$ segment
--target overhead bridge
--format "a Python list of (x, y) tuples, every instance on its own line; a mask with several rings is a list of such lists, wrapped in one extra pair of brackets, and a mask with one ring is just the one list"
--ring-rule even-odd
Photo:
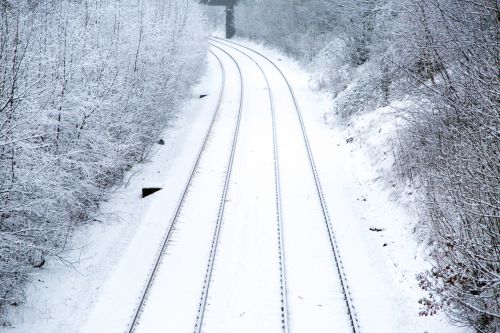
[(226, 38), (232, 38), (236, 32), (235, 27), (235, 23), (234, 8), (238, 1), (239, 0), (199, 0), (200, 3), (212, 6), (225, 6), (226, 8), (225, 13), (226, 11)]

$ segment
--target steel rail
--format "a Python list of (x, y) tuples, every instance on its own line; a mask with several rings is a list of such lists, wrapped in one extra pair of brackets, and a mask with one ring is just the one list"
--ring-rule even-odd
[(240, 78), (240, 100), (236, 127), (234, 133), (230, 156), (226, 170), (223, 192), (221, 198), (216, 225), (212, 241), (202, 292), (199, 303), (194, 331), (196, 333), (201, 333), (207, 304), (209, 290), (210, 288), (214, 266), (215, 259), (219, 243), (228, 192), (232, 174), (234, 158), (240, 129), (241, 119), (243, 108), (244, 86), (241, 68), (234, 58), (219, 47), (214, 45), (214, 47), (227, 55), (235, 64), (238, 70)]
[(274, 98), (269, 80), (265, 72), (260, 64), (247, 54), (236, 48), (228, 45), (225, 45), (245, 56), (249, 59), (258, 67), (264, 78), (267, 86), (271, 112), (272, 121), (273, 143), (274, 170), (275, 172), (275, 188), (276, 210), (277, 229), (280, 279), (281, 325), (283, 333), (289, 333), (289, 323), (288, 304), (287, 289), (286, 270), (285, 251), (283, 225), (282, 214), (281, 186), (279, 161), (278, 140), (276, 124), (275, 105)]
[(194, 164), (192, 168), (187, 182), (179, 199), (173, 216), (170, 221), (152, 270), (149, 275), (147, 284), (143, 292), (138, 306), (135, 311), (133, 319), (127, 330), (128, 333), (133, 333), (138, 324), (147, 299), (152, 287), (157, 274), (171, 237), (176, 225), (181, 212), (183, 205), (196, 174), (203, 154), (206, 148), (222, 103), (222, 98), (225, 91), (226, 81), (226, 74), (224, 66), (221, 60), (216, 54), (209, 50), (210, 54), (216, 59), (221, 69), (222, 77), (220, 90), (215, 110), (209, 126), (204, 137), (202, 144), (199, 150)]
[(308, 137), (298, 101), (294, 91), (289, 81), (283, 72), (271, 59), (259, 52), (238, 43), (216, 37), (211, 38), (224, 45), (231, 44), (250, 51), (261, 57), (271, 64), (280, 74), (284, 80), (287, 86), (293, 101), (301, 128), (304, 141), (308, 156), (311, 169), (314, 177), (316, 188), (329, 238), (335, 264), (340, 281), (352, 330), (353, 333), (360, 333), (360, 329), (356, 311), (352, 298), (340, 252), (331, 220), (322, 186)]

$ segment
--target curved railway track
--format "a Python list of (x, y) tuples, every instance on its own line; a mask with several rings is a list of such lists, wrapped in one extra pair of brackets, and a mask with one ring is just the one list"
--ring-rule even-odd
[[(278, 143), (278, 139), (276, 125), (275, 105), (271, 87), (269, 80), (264, 70), (260, 64), (251, 57), (235, 48), (232, 48), (248, 58), (256, 65), (263, 76), (266, 83), (269, 99), (271, 112), (273, 141), (273, 148), (275, 188), (276, 208), (277, 233), (278, 239), (279, 268), (280, 272), (280, 278), (281, 326), (283, 332), (288, 333), (289, 331), (288, 309), (287, 292), (286, 271), (285, 254), (285, 250), (283, 232), (282, 209), (280, 172)], [(215, 48), (217, 46), (211, 43)]]
[[(276, 228), (278, 244), (281, 312), (281, 328), (284, 333), (289, 333), (289, 315), (288, 310), (285, 250), (283, 231), (281, 188), (278, 142), (274, 98), (269, 79), (261, 63), (255, 59), (254, 53), (275, 68), (283, 79), (293, 101), (300, 126), (303, 140), (307, 153), (310, 168), (314, 179), (315, 189), (321, 207), (323, 219), (328, 233), (328, 237), (340, 283), (351, 327), (353, 333), (360, 333), (359, 325), (348, 284), (343, 264), (319, 175), (298, 101), (290, 83), (281, 69), (271, 60), (264, 55), (243, 45), (230, 41), (217, 38), (211, 38), (211, 45), (231, 59), (238, 71), (240, 80), (240, 91), (238, 112), (230, 149), (230, 154), (225, 171), (225, 178), (217, 215), (217, 219), (210, 247), (210, 251), (197, 311), (194, 333), (202, 333), (205, 314), (208, 303), (208, 298), (223, 224), (228, 192), (230, 185), (241, 123), (245, 88), (241, 68), (236, 60), (224, 47), (233, 49), (251, 60), (258, 68), (266, 82), (271, 109), (273, 147), (274, 167), (274, 183), (276, 206)], [(146, 286), (142, 293), (132, 321), (129, 325), (127, 332), (131, 333), (135, 331), (157, 275), (178, 220), (188, 193), (195, 177), (221, 107), (226, 85), (226, 71), (223, 62), (217, 54), (210, 50), (210, 54), (215, 58), (219, 65), (222, 73), (221, 87), (215, 109), (185, 186), (184, 187), (164, 236), (152, 269), (148, 277)]]
[(359, 323), (346, 276), (344, 267), (336, 238), (335, 232), (332, 225), (331, 219), (317, 168), (303, 119), (301, 110), (295, 93), (289, 81), (281, 69), (270, 59), (261, 53), (245, 46), (231, 41), (215, 37), (213, 37), (212, 41), (238, 50), (239, 52), (244, 53), (250, 58), (254, 59), (244, 51), (238, 48), (250, 51), (263, 59), (273, 66), (279, 73), (286, 84), (292, 98), (300, 125), (304, 142), (308, 155), (308, 159), (315, 182), (316, 191), (321, 205), (323, 217), (328, 234), (336, 268), (341, 284), (344, 299), (353, 333), (360, 333)]
[(226, 54), (233, 61), (237, 68), (240, 78), (240, 101), (236, 127), (234, 133), (230, 156), (227, 167), (222, 196), (220, 202), (216, 225), (212, 241), (206, 272), (203, 283), (202, 292), (199, 303), (194, 331), (196, 333), (200, 333), (202, 330), (204, 317), (207, 304), (208, 294), (212, 278), (212, 274), (214, 269), (214, 264), (217, 253), (220, 237), (226, 203), (233, 167), (233, 165), (239, 133), (243, 108), (244, 86), (242, 72), (240, 67), (236, 60), (228, 53), (217, 46), (213, 46)]
[(205, 135), (201, 146), (199, 150), (185, 186), (176, 206), (174, 213), (171, 219), (162, 242), (161, 247), (157, 255), (152, 269), (148, 277), (146, 286), (141, 295), (139, 304), (136, 309), (131, 323), (129, 325), (127, 332), (130, 333), (134, 332), (140, 318), (146, 301), (150, 292), (170, 240), (182, 210), (183, 205), (199, 166), (201, 158), (209, 140), (217, 116), (221, 107), (222, 99), (225, 90), (226, 82), (226, 74), (224, 66), (222, 62), (216, 54), (210, 51), (210, 54), (215, 58), (221, 69), (222, 77), (220, 90), (215, 110), (209, 126)]

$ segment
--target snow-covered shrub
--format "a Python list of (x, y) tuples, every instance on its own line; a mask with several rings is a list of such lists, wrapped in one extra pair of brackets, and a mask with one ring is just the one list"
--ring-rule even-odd
[(388, 101), (385, 101), (381, 83), (382, 81), (380, 73), (377, 69), (374, 69), (372, 63), (367, 63), (356, 69), (352, 79), (344, 90), (341, 91), (336, 97), (333, 102), (331, 113), (336, 115), (338, 119), (346, 119), (355, 114), (373, 110), (378, 107), (385, 106)]
[(498, 57), (499, 51), (498, 4), (493, 1), (472, 2), (459, 0), (436, 3), (424, 0), (419, 0), (415, 7), (416, 16), (406, 16), (413, 27), (412, 34), (406, 47), (413, 47), (419, 56), (416, 70), (408, 69), (417, 85), (413, 93), (421, 102), (408, 111), (408, 123), (404, 128), (402, 144), (398, 161), (404, 177), (418, 181), (426, 195), (426, 223), (429, 229), (432, 242), (433, 269), (420, 276), (421, 286), (429, 292), (431, 297), (424, 303), (427, 307), (425, 314), (431, 313), (437, 308), (444, 308), (451, 319), (459, 323), (472, 326), (479, 332), (497, 333), (500, 328), (500, 186), (500, 138), (499, 134), (500, 122), (499, 102), (500, 90), (500, 79), (498, 75)]
[(312, 69), (314, 75), (312, 86), (318, 88), (327, 88), (340, 98), (334, 111), (347, 115), (363, 110), (365, 104), (380, 104), (373, 99), (378, 97), (378, 91), (381, 85), (377, 80), (383, 79), (377, 69), (376, 76), (366, 70), (367, 78), (353, 74), (357, 67), (367, 62), (370, 57), (370, 48), (377, 15), (381, 10), (377, 0), (356, 1), (344, 0), (314, 0), (308, 1), (294, 0), (290, 1), (244, 0), (238, 8), (238, 31), (240, 35), (265, 41), (279, 47), (287, 53), (296, 57)]
[(164, 128), (192, 82), (199, 76), (206, 50), (206, 29), (202, 9), (195, 1), (175, 0), (166, 2), (158, 1), (71, 0), (49, 1), (0, 0), (0, 306), (20, 303), (23, 286), (32, 267), (43, 265), (44, 256), (62, 256), (72, 231), (76, 224), (92, 220), (93, 214), (109, 188), (120, 180), (125, 170), (142, 159), (149, 146)]
[(313, 58), (310, 64), (310, 68), (314, 75), (313, 79), (317, 82), (317, 88), (328, 89), (336, 94), (345, 89), (351, 78), (352, 72), (352, 66), (346, 50), (345, 42), (340, 39), (332, 39), (332, 41), (325, 45)]

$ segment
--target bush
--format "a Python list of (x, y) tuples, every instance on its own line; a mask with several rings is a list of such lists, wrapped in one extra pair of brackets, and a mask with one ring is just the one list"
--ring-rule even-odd
[(422, 102), (409, 113), (408, 125), (404, 128), (403, 143), (399, 160), (403, 177), (416, 180), (421, 186), (426, 196), (426, 223), (429, 228), (433, 246), (432, 257), (435, 268), (420, 276), (421, 285), (430, 292), (432, 301), (427, 302), (428, 309), (444, 308), (453, 321), (475, 327), (478, 332), (497, 332), (500, 327), (500, 306), (498, 301), (500, 294), (500, 202), (500, 171), (499, 166), (500, 154), (498, 98), (500, 94), (498, 71), (498, 10), (492, 1), (485, 1), (481, 4), (464, 1), (444, 1), (438, 4), (428, 1), (420, 1), (415, 9), (421, 30), (415, 30), (423, 38), (414, 46), (420, 55), (410, 76), (419, 83), (416, 91)]

